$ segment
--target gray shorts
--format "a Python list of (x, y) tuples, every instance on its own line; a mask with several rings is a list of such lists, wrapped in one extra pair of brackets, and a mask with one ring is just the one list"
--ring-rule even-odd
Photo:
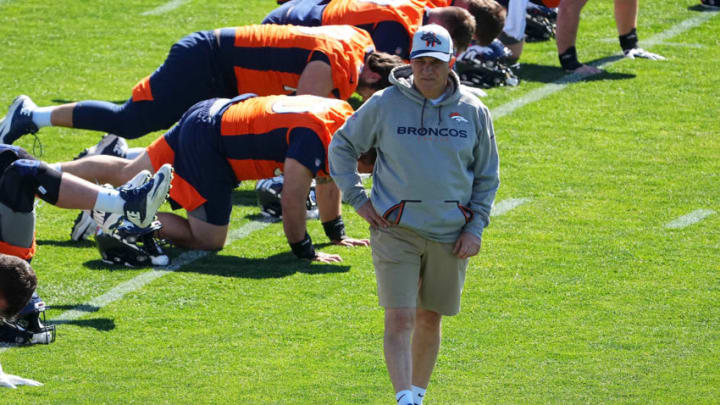
[(437, 242), (426, 239), (409, 229), (395, 226), (385, 229), (371, 230), (372, 255), (376, 274), (379, 304), (386, 308), (421, 308), (449, 316), (457, 314), (460, 309), (460, 301), (469, 259), (460, 259), (452, 254), (454, 244)]

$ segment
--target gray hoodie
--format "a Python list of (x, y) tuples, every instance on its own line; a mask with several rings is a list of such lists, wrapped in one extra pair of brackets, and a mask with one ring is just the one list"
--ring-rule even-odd
[(427, 239), (448, 243), (453, 243), (464, 230), (481, 238), (483, 229), (489, 224), (489, 214), (499, 183), (499, 163), (493, 127), (488, 109), (479, 99), (461, 86), (455, 72), (450, 73), (452, 86), (442, 101), (434, 105), (412, 86), (412, 72), (410, 66), (402, 66), (391, 71), (390, 80), (393, 85), (375, 94), (358, 109), (334, 135), (329, 150), (330, 173), (343, 193), (344, 200), (358, 210), (368, 199), (357, 170), (357, 160), (360, 155), (374, 147), (378, 151), (373, 173), (373, 184), (370, 199), (376, 211), (395, 224), (412, 229)]

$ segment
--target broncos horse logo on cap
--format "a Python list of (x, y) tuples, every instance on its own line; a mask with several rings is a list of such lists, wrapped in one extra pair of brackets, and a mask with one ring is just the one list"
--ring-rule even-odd
[(425, 41), (426, 42), (426, 46), (431, 47), (435, 47), (435, 45), (441, 45), (442, 43), (435, 33), (431, 32), (426, 32), (422, 34), (421, 39)]

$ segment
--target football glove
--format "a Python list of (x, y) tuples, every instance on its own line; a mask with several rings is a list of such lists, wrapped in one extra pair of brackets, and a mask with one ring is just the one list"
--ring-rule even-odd
[(640, 58), (652, 60), (665, 60), (666, 58), (658, 54), (653, 53), (648, 51), (641, 48), (632, 48), (623, 51), (625, 57), (631, 59)]

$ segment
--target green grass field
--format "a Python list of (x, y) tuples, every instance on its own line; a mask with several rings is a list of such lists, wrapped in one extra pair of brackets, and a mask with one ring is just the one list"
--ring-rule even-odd
[[(668, 57), (668, 61), (612, 60), (604, 73), (530, 100), (561, 77), (554, 41), (526, 45), (520, 87), (492, 89), (483, 101), (495, 112), (502, 181), (495, 203), (525, 202), (491, 220), (481, 254), (471, 261), (460, 315), (444, 321), (444, 340), (425, 404), (523, 403), (720, 403), (720, 215), (720, 114), (717, 63), (720, 59), (720, 16), (695, 9), (697, 0), (642, 1), (638, 33), (648, 49)], [(194, 403), (279, 404), (391, 404), (394, 398), (382, 357), (382, 311), (376, 303), (374, 274), (369, 250), (328, 246), (318, 221), (309, 222), (309, 230), (324, 251), (341, 254), (344, 263), (333, 265), (300, 263), (290, 253), (280, 224), (259, 225), (252, 183), (237, 190), (232, 220), (233, 240), (223, 251), (200, 258), (172, 272), (106, 267), (91, 242), (71, 243), (68, 236), (75, 214), (41, 202), (37, 211), (39, 252), (33, 263), (40, 279), (39, 293), (52, 308), (48, 313), (58, 326), (57, 340), (53, 345), (11, 349), (0, 353), (0, 361), (6, 372), (42, 381), (45, 386), (0, 391), (0, 404)], [(256, 23), (276, 4), (271, 0), (169, 2), (179, 7), (163, 12), (166, 0), (84, 1), (0, 0), (0, 116), (17, 94), (29, 94), (40, 106), (85, 99), (125, 101), (133, 85), (161, 64), (173, 42), (196, 30)], [(577, 46), (581, 61), (601, 61), (619, 52), (610, 0), (595, 0), (585, 8)], [(99, 139), (101, 133), (48, 127), (40, 131), (45, 161), (67, 160)], [(344, 209), (351, 236), (368, 236), (367, 226), (348, 206)], [(699, 210), (714, 210), (705, 219), (687, 226), (668, 229), (669, 222)], [(115, 288), (144, 275), (161, 276), (122, 295)], [(159, 133), (130, 142), (134, 146), (147, 146)], [(27, 136), (15, 143), (33, 151), (33, 137)], [(113, 299), (92, 301), (110, 292)]]

